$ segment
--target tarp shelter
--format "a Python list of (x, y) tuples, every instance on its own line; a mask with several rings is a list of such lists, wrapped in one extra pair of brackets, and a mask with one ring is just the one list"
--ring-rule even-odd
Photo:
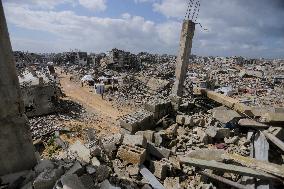
[(90, 75), (86, 75), (80, 80), (84, 82), (87, 81), (94, 81), (94, 80), (93, 76)]

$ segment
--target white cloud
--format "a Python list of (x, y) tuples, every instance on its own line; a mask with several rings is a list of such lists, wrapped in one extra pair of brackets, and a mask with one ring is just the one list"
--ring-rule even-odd
[(94, 11), (102, 11), (106, 10), (107, 6), (106, 4), (106, 0), (79, 0), (79, 3), (86, 8), (87, 8)]
[(187, 6), (187, 1), (185, 0), (162, 0), (161, 2), (157, 2), (153, 4), (153, 7), (154, 11), (161, 13), (166, 16), (169, 17), (179, 17), (183, 18), (183, 17), (185, 14)]
[[(55, 36), (53, 43), (42, 42), (44, 47), (43, 49), (35, 48), (35, 44), (40, 44), (40, 42), (33, 43), (31, 40), (26, 40), (31, 46), (30, 51), (39, 51), (43, 52), (47, 49), (52, 49), (52, 45), (54, 45), (56, 51), (57, 50), (82, 49), (82, 50), (100, 52), (109, 50), (115, 47), (137, 52), (147, 50), (153, 52), (161, 52), (172, 53), (173, 47), (179, 42), (172, 40), (179, 35), (174, 32), (177, 28), (172, 23), (157, 24), (151, 21), (146, 20), (142, 17), (138, 16), (133, 16), (125, 12), (121, 18), (114, 19), (112, 18), (106, 18), (82, 16), (77, 15), (71, 11), (59, 11), (61, 12), (52, 11), (34, 10), (27, 7), (23, 7), (8, 3), (5, 6), (8, 23), (12, 24), (20, 28), (39, 31), (47, 32)], [(24, 47), (22, 45), (18, 46), (25, 39), (19, 39), (11, 35), (13, 47), (16, 49)]]
[(75, 3), (75, 0), (3, 0), (4, 3), (14, 3), (19, 5), (20, 6), (26, 6), (35, 8), (48, 9), (54, 9), (57, 5), (64, 4), (68, 3), (73, 4)]

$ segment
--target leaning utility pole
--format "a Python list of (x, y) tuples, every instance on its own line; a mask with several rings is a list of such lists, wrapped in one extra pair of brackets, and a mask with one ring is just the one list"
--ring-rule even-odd
[(6, 21), (2, 4), (2, 0), (0, 0), (0, 176), (25, 170), (31, 169), (36, 163), (35, 153), (27, 117), (25, 116), (23, 102), (21, 98), (19, 82), (17, 77), (16, 68), (12, 52), (12, 49), (8, 32)]
[(185, 18), (183, 22), (181, 33), (180, 42), (180, 46), (178, 56), (176, 62), (176, 70), (175, 72), (176, 78), (172, 91), (172, 95), (176, 97), (182, 97), (183, 93), (183, 88), (184, 82), (186, 78), (186, 75), (189, 62), (189, 57), (191, 53), (192, 43), (193, 38), (195, 30), (195, 24), (194, 20), (196, 20), (199, 13), (200, 1), (189, 0), (188, 7)]

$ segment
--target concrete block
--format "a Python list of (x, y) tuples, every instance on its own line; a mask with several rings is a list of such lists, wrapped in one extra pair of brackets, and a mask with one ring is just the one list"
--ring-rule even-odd
[(93, 179), (90, 175), (84, 174), (86, 175), (83, 175), (80, 177), (79, 178), (81, 182), (86, 189), (94, 189), (95, 187), (95, 185)]
[(66, 175), (62, 176), (60, 180), (63, 186), (63, 189), (85, 189), (85, 188), (81, 181), (77, 175), (72, 174), (70, 175)]
[(104, 149), (109, 157), (113, 157), (114, 156), (117, 149), (117, 145), (120, 145), (122, 143), (123, 139), (123, 135), (122, 135), (119, 133), (108, 137), (102, 138), (102, 142)]
[(89, 163), (90, 161), (91, 156), (90, 151), (87, 147), (82, 144), (78, 139), (76, 142), (69, 147), (69, 151), (73, 154), (77, 156), (79, 160), (85, 162), (85, 163)]
[(160, 179), (163, 180), (166, 178), (168, 169), (168, 166), (165, 162), (161, 161), (151, 161), (150, 168), (150, 169), (155, 176)]
[(58, 179), (62, 176), (64, 172), (63, 169), (59, 168), (59, 169), (48, 170), (48, 169), (43, 172), (40, 174), (38, 176), (34, 181), (33, 184), (34, 189), (52, 189)]
[(71, 168), (67, 171), (66, 172), (65, 174), (75, 174), (79, 175), (83, 174), (84, 170), (84, 169), (78, 161), (76, 161)]
[(157, 147), (152, 143), (148, 143), (147, 146), (147, 152), (151, 155), (157, 158), (161, 158), (159, 159), (165, 158), (169, 158), (171, 151), (169, 149), (162, 147)]
[(36, 165), (34, 169), (36, 172), (38, 174), (42, 172), (47, 169), (52, 169), (54, 168), (54, 164), (49, 160), (43, 160), (37, 165)]
[(106, 180), (102, 182), (101, 185), (100, 189), (120, 189), (120, 187), (116, 187), (112, 185), (111, 184), (109, 181), (110, 180)]
[(126, 134), (124, 135), (123, 144), (125, 145), (134, 146), (138, 146), (144, 148), (146, 148), (147, 144), (146, 138), (142, 135), (130, 135)]
[(108, 178), (110, 174), (110, 171), (108, 166), (104, 165), (100, 165), (97, 169), (96, 173), (95, 174), (95, 178), (97, 182), (101, 182)]
[(205, 131), (210, 137), (219, 139), (228, 138), (230, 137), (230, 129), (226, 128), (216, 128), (218, 127), (209, 126)]
[(136, 164), (140, 165), (143, 164), (146, 158), (146, 149), (141, 148), (137, 146), (134, 147), (132, 146), (121, 145), (118, 151), (117, 156), (118, 157), (124, 161), (128, 162), (129, 163)]
[(153, 142), (154, 138), (154, 133), (156, 132), (149, 130), (145, 130), (147, 131), (139, 131), (134, 134), (137, 135), (143, 135), (146, 139), (148, 142)]

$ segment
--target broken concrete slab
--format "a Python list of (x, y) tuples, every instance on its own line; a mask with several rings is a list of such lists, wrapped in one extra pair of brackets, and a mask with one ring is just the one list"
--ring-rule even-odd
[(47, 169), (53, 169), (54, 167), (53, 161), (52, 163), (50, 160), (43, 159), (45, 160), (43, 160), (37, 165), (36, 165), (34, 169), (36, 172), (38, 174), (42, 172)]
[(236, 182), (234, 182), (223, 177), (210, 173), (206, 171), (203, 171), (199, 173), (201, 173), (201, 174), (213, 179), (219, 181), (235, 188), (242, 189), (247, 189), (247, 186), (240, 184)]
[(184, 164), (188, 164), (194, 166), (207, 169), (218, 170), (226, 172), (236, 173), (242, 175), (256, 177), (254, 178), (266, 179), (270, 180), (271, 179), (276, 179), (277, 181), (277, 177), (273, 176), (273, 175), (262, 172), (257, 171), (251, 168), (244, 167), (227, 164), (214, 161), (209, 161), (198, 159), (180, 156), (179, 155), (180, 162)]
[(154, 189), (165, 189), (164, 187), (156, 178), (144, 165), (141, 165), (140, 170), (140, 172), (142, 175), (149, 183)]
[(146, 158), (146, 149), (140, 148), (142, 147), (134, 146), (136, 147), (131, 146), (121, 145), (119, 149), (118, 150), (117, 157), (118, 157), (124, 161), (128, 162), (129, 163), (136, 164), (140, 165), (143, 164)]
[(262, 123), (256, 122), (255, 120), (249, 119), (241, 119), (238, 121), (238, 125), (241, 127), (247, 127), (251, 128), (264, 129), (268, 128), (269, 126)]
[(110, 180), (106, 180), (102, 182), (100, 188), (101, 189), (122, 189), (120, 187), (116, 187), (112, 185), (111, 184), (109, 181)]
[(282, 127), (282, 125), (280, 124), (284, 123), (284, 113), (277, 113), (269, 112), (261, 116), (260, 121), (260, 122), (269, 124), (278, 125)]
[(90, 151), (89, 149), (78, 140), (73, 144), (71, 146), (70, 144), (69, 151), (76, 156), (78, 156), (79, 160), (85, 162), (85, 163), (89, 163), (90, 161), (91, 156)]
[(85, 189), (85, 188), (78, 176), (74, 174), (69, 174), (71, 175), (63, 175), (60, 180), (62, 184), (63, 188), (64, 189)]
[(147, 144), (146, 137), (145, 139), (144, 135), (133, 135), (125, 134), (124, 136), (123, 143), (124, 145), (137, 146), (144, 148), (146, 148)]
[(225, 152), (225, 150), (219, 149), (198, 149), (200, 150), (195, 150), (191, 151), (185, 155), (188, 157), (192, 158), (205, 160), (209, 161), (213, 160), (215, 161), (222, 162), (223, 159), (222, 156)]
[(274, 135), (267, 131), (264, 131), (263, 133), (265, 136), (266, 137), (273, 143), (277, 146), (283, 151), (284, 151), (284, 142), (283, 142), (278, 138), (274, 136)]
[(165, 161), (159, 160), (161, 161), (151, 161), (150, 165), (150, 169), (155, 176), (160, 179), (163, 180), (165, 179), (167, 175), (168, 167), (167, 163), (163, 162)]
[(284, 128), (282, 127), (269, 127), (268, 130), (268, 132), (272, 134), (279, 139), (283, 141), (284, 141)]
[(233, 110), (227, 108), (227, 107), (222, 106), (220, 107), (214, 108), (210, 110), (212, 112), (213, 118), (214, 118), (224, 125), (224, 127), (228, 127), (229, 128), (233, 126), (238, 120), (239, 119), (244, 116), (239, 114), (239, 113)]
[(169, 157), (171, 153), (172, 152), (168, 149), (163, 147), (157, 147), (152, 143), (148, 143), (147, 146), (147, 152), (151, 155), (155, 157), (160, 159), (165, 158), (169, 158)]
[(89, 175), (85, 174), (79, 177), (79, 178), (81, 182), (86, 189), (93, 189), (95, 188), (95, 184), (92, 177)]
[(84, 169), (81, 164), (77, 161), (76, 161), (71, 168), (67, 171), (66, 172), (65, 174), (75, 174), (79, 175), (83, 174), (84, 170)]
[(48, 169), (46, 170), (40, 174), (38, 176), (34, 181), (33, 184), (34, 189), (52, 189), (58, 179), (62, 176), (64, 172), (63, 169), (59, 168), (60, 169), (56, 169), (50, 170)]
[(207, 134), (211, 137), (214, 138), (221, 139), (230, 137), (230, 129), (226, 128), (219, 128), (211, 126), (210, 126), (205, 130), (206, 134)]
[(91, 163), (92, 165), (97, 167), (101, 165), (100, 161), (96, 158), (98, 157), (94, 157), (91, 159)]
[(134, 134), (137, 135), (143, 135), (146, 139), (148, 142), (153, 142), (154, 138), (154, 133), (156, 132), (151, 130), (148, 130), (144, 131), (139, 131)]
[(266, 172), (276, 176), (284, 178), (284, 168), (283, 166), (272, 163), (271, 163), (267, 161), (258, 160), (253, 158), (241, 156), (237, 154), (227, 154), (229, 153), (222, 155), (223, 158), (228, 160), (232, 160), (245, 166), (256, 169), (256, 170)]

